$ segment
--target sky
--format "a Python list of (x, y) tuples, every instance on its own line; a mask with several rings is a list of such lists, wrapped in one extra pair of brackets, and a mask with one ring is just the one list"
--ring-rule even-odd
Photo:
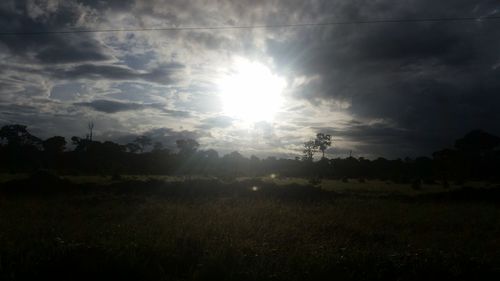
[[(202, 149), (216, 149), (222, 154), (236, 150), (245, 155), (272, 156), (292, 158), (301, 154), (302, 144), (320, 132), (332, 135), (333, 145), (327, 152), (327, 157), (345, 157), (352, 151), (353, 156), (394, 158), (429, 154), (439, 149), (452, 146), (455, 139), (474, 129), (482, 129), (500, 135), (500, 19), (471, 21), (394, 23), (338, 25), (317, 27), (189, 30), (47, 34), (43, 35), (0, 35), (0, 124), (25, 124), (34, 135), (45, 138), (55, 135), (85, 137), (89, 120), (94, 122), (95, 139), (127, 143), (139, 135), (146, 135), (173, 148), (176, 139), (191, 138), (198, 140)], [(68, 30), (133, 29), (147, 28), (268, 25), (382, 19), (408, 19), (499, 16), (499, 1), (449, 0), (375, 0), (220, 0), (216, 1), (160, 0), (142, 1), (138, 0), (88, 1), (66, 0), (1, 0), (0, 5), (0, 33), (14, 33)]]

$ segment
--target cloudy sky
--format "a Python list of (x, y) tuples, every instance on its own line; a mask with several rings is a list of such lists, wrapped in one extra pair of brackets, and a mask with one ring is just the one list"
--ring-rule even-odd
[[(213, 148), (223, 153), (238, 150), (246, 155), (292, 157), (300, 154), (301, 144), (320, 132), (332, 134), (335, 143), (328, 156), (346, 156), (351, 149), (355, 156), (390, 158), (423, 155), (452, 144), (453, 140), (473, 129), (480, 128), (500, 135), (500, 20), (362, 24), (291, 28), (79, 33), (32, 35), (0, 35), (0, 125), (14, 123), (27, 124), (31, 132), (43, 138), (54, 135), (85, 136), (87, 121), (94, 120), (96, 138), (127, 142), (137, 135), (146, 134), (171, 146), (178, 138), (195, 138), (206, 148)], [(114, 0), (48, 0), (44, 1), (2, 0), (0, 4), (0, 33), (43, 32), (47, 31), (266, 25), (401, 18), (405, 19), (500, 16), (499, 1), (449, 0), (376, 0), (221, 0), (215, 1), (189, 0)], [(231, 91), (237, 91), (247, 108), (228, 98)]]

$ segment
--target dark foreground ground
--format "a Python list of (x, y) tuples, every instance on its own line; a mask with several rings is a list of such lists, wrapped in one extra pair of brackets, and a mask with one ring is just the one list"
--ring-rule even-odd
[(283, 185), (253, 180), (229, 183), (205, 179), (166, 182), (162, 180), (140, 181), (122, 180), (106, 184), (84, 183), (77, 184), (64, 180), (43, 177), (4, 183), (0, 187), (0, 280), (13, 280), (47, 278), (54, 280), (336, 280), (500, 280), (500, 191), (496, 186), (485, 189), (454, 187), (444, 190), (441, 186), (426, 187), (421, 191), (402, 192), (399, 188), (379, 183), (355, 183), (352, 193), (345, 187), (336, 190), (334, 181), (329, 190), (289, 183)]

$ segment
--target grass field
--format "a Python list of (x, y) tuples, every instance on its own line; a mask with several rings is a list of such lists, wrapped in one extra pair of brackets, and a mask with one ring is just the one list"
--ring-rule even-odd
[[(302, 183), (300, 179), (279, 179), (268, 188), (284, 189), (273, 193), (264, 188), (252, 191), (248, 182), (244, 181), (234, 184), (249, 192), (234, 194), (218, 193), (213, 196), (198, 196), (192, 197), (160, 192), (156, 188), (150, 192), (119, 192), (120, 183), (113, 184), (108, 178), (69, 178), (76, 183), (93, 183), (89, 191), (44, 194), (0, 195), (0, 280), (15, 280), (48, 277), (58, 280), (120, 279), (133, 280), (421, 280), (425, 278), (463, 280), (500, 280), (500, 203), (498, 196), (464, 196), (458, 186), (445, 190), (439, 186), (426, 186), (420, 191), (413, 190), (407, 185), (388, 184), (383, 182), (354, 182), (324, 181), (321, 186), (328, 191), (310, 191), (318, 196), (283, 197), (292, 184)], [(219, 185), (207, 180), (207, 188), (219, 189)], [(198, 179), (193, 185), (203, 185), (204, 179)], [(171, 181), (167, 188), (177, 185), (176, 180)], [(185, 180), (184, 185), (189, 186), (189, 180)]]

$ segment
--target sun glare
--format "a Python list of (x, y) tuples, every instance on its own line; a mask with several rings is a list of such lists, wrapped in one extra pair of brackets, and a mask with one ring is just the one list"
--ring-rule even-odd
[(237, 61), (231, 71), (221, 79), (218, 83), (221, 99), (222, 100), (225, 114), (243, 121), (250, 122), (267, 121), (271, 120), (280, 109), (282, 102), (282, 92), (285, 88), (286, 84), (284, 79), (272, 73), (270, 69), (261, 63), (241, 59)]

